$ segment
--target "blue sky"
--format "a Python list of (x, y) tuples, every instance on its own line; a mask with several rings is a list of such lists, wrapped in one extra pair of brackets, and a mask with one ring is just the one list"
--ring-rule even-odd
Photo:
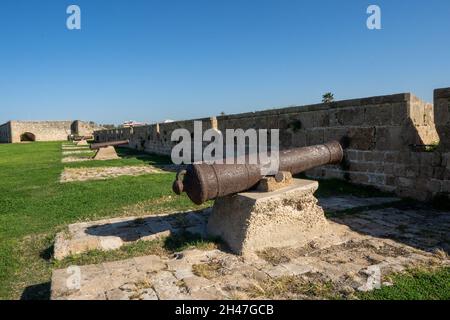
[[(38, 120), (79, 119), (92, 120), (102, 123), (119, 123), (129, 119), (153, 122), (169, 119), (183, 119), (251, 111), (293, 105), (300, 105), (319, 102), (324, 92), (333, 91), (337, 100), (410, 91), (431, 102), (433, 88), (450, 86), (450, 0), (411, 1), (391, 0), (387, 1), (333, 0), (324, 1), (276, 0), (141, 0), (62, 0), (46, 1), (0, 0), (0, 123), (9, 120)], [(382, 12), (382, 30), (371, 31), (366, 28), (366, 9), (371, 4), (380, 5)], [(82, 12), (81, 30), (71, 31), (66, 28), (66, 7), (71, 4), (79, 5)]]

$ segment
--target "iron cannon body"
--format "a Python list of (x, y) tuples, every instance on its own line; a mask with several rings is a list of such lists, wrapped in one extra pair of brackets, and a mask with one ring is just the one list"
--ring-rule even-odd
[[(214, 164), (199, 163), (187, 165), (187, 168), (178, 172), (176, 180), (173, 185), (173, 190), (177, 195), (186, 192), (188, 196), (194, 203), (199, 205), (207, 201), (248, 190), (255, 186), (264, 176), (261, 169), (264, 164)], [(289, 149), (279, 152), (279, 160), (278, 172), (287, 171), (294, 175), (322, 165), (333, 164), (337, 164), (341, 162), (343, 158), (343, 149), (339, 142), (334, 141), (324, 144), (306, 147)]]

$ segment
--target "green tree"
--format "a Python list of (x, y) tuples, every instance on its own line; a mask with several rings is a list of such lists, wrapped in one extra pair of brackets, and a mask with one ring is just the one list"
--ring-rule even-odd
[(329, 103), (334, 101), (334, 94), (330, 92), (325, 93), (322, 97), (322, 102), (325, 103)]

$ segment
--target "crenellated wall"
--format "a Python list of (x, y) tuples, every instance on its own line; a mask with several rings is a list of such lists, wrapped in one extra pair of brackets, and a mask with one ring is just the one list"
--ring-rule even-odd
[[(409, 93), (348, 100), (304, 106), (293, 107), (199, 119), (203, 121), (203, 130), (213, 127), (220, 130), (226, 140), (226, 129), (280, 129), (280, 145), (281, 149), (318, 144), (333, 140), (339, 140), (346, 147), (344, 162), (338, 166), (326, 166), (306, 172), (312, 177), (345, 179), (354, 183), (374, 186), (382, 190), (393, 191), (402, 196), (415, 198), (421, 200), (430, 200), (433, 196), (450, 194), (450, 129), (450, 88), (436, 90), (434, 106)], [(177, 128), (185, 128), (193, 133), (193, 120), (137, 127), (122, 133), (121, 137), (130, 139), (130, 147), (153, 153), (170, 155), (172, 148), (176, 143), (170, 140), (172, 131)], [(117, 131), (96, 131), (95, 136), (98, 141), (118, 140)], [(439, 150), (432, 151), (433, 146), (440, 141)]]

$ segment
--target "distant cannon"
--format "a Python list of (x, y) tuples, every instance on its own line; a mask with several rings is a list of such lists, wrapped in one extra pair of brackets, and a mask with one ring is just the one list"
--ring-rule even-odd
[(129, 140), (119, 140), (117, 141), (110, 141), (106, 142), (94, 143), (90, 145), (90, 149), (95, 150), (108, 147), (113, 147), (118, 146), (125, 145), (129, 143)]
[(93, 136), (91, 135), (87, 136), (71, 136), (70, 139), (74, 141), (89, 140), (93, 139)]
[[(264, 177), (261, 173), (262, 164), (211, 164), (202, 163), (189, 165), (186, 169), (178, 172), (176, 180), (173, 185), (173, 191), (179, 195), (184, 191), (194, 203), (199, 205), (207, 201), (248, 190), (257, 185)], [(341, 162), (343, 158), (343, 150), (339, 142), (335, 141), (324, 144), (287, 150), (279, 152), (279, 172), (274, 178), (278, 183), (284, 179), (284, 173), (297, 174), (319, 166), (330, 164), (336, 164)]]
[(129, 140), (121, 140), (117, 141), (113, 141), (97, 143), (94, 143), (90, 145), (90, 149), (93, 150), (98, 150), (93, 158), (95, 160), (109, 160), (118, 159), (120, 158), (117, 154), (114, 147), (117, 146), (121, 146), (129, 144)]
[(93, 136), (89, 135), (89, 136), (69, 135), (68, 138), (69, 141), (73, 141), (78, 146), (86, 146), (88, 145), (87, 141), (93, 139)]

